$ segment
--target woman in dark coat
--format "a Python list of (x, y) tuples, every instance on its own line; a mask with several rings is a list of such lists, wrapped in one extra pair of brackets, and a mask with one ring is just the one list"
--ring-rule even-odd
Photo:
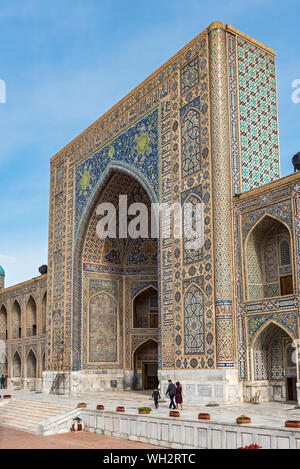
[(182, 386), (181, 388), (180, 382), (176, 382), (176, 392), (175, 397), (176, 407), (178, 410), (178, 405), (179, 403), (182, 411), (182, 401), (183, 403), (182, 396)]

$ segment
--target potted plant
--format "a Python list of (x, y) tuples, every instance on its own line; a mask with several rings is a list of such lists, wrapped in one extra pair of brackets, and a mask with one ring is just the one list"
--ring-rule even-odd
[(116, 409), (117, 412), (125, 412), (125, 408), (122, 406), (118, 406)]
[(198, 415), (198, 419), (206, 420), (210, 420), (210, 414), (208, 413), (199, 413)]
[(152, 409), (148, 407), (139, 407), (138, 410), (139, 414), (150, 414), (150, 413)]
[(104, 410), (104, 405), (97, 405), (96, 408), (98, 410)]
[(87, 407), (87, 404), (83, 402), (79, 403), (77, 405), (78, 408), (83, 408)]
[(256, 444), (252, 444), (242, 447), (236, 448), (239, 449), (262, 449), (262, 447)]
[(300, 428), (300, 420), (289, 420), (285, 421), (285, 427), (294, 428)]
[(248, 417), (244, 415), (239, 416), (236, 420), (236, 423), (241, 424), (247, 424), (251, 423), (251, 418)]
[(180, 417), (180, 412), (176, 410), (170, 410), (169, 415), (171, 417)]
[(84, 427), (83, 426), (82, 419), (79, 417), (75, 417), (73, 420), (71, 431), (82, 431)]

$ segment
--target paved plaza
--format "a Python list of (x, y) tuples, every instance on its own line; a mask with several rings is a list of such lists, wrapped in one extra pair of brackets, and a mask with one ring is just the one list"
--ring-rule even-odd
[(0, 426), (0, 449), (146, 449), (157, 448), (154, 446), (122, 439), (112, 438), (102, 435), (85, 432), (68, 433), (49, 436), (41, 436), (12, 428)]
[[(169, 413), (169, 400), (163, 395), (158, 410), (154, 407), (150, 392), (128, 391), (123, 391), (88, 393), (73, 395), (57, 395), (27, 391), (5, 390), (11, 394), (13, 399), (18, 399), (40, 401), (72, 405), (76, 407), (79, 402), (86, 402), (88, 409), (94, 410), (97, 404), (101, 404), (105, 406), (105, 411), (115, 411), (117, 406), (124, 406), (126, 413), (137, 414), (138, 407), (145, 406), (152, 407), (151, 417), (168, 417)], [(181, 417), (188, 420), (196, 420), (199, 412), (209, 412), (211, 416), (211, 422), (233, 424), (237, 416), (244, 414), (251, 417), (251, 425), (264, 425), (262, 426), (278, 429), (283, 428), (285, 420), (300, 419), (300, 408), (296, 408), (297, 403), (287, 403), (271, 402), (257, 405), (244, 403), (231, 405), (222, 405), (214, 407), (191, 405), (184, 401)]]

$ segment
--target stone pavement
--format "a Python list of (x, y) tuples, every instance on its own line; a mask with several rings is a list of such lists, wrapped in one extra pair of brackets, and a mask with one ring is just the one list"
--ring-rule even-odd
[[(13, 398), (18, 399), (41, 401), (72, 405), (76, 406), (80, 402), (86, 402), (89, 409), (95, 409), (97, 404), (103, 404), (108, 411), (113, 410), (119, 405), (124, 406), (126, 411), (137, 413), (137, 408), (141, 406), (148, 406), (153, 408), (151, 415), (161, 417), (167, 417), (169, 412), (168, 401), (165, 397), (161, 400), (160, 405), (158, 410), (155, 409), (151, 397), (151, 392), (143, 391), (118, 391), (91, 393), (83, 393), (75, 395), (56, 395), (26, 391), (5, 390), (5, 392), (11, 394)], [(181, 413), (181, 416), (186, 419), (196, 419), (198, 412), (210, 412), (212, 421), (220, 423), (234, 423), (237, 416), (244, 414), (250, 417), (253, 425), (262, 425), (275, 428), (282, 428), (286, 419), (300, 419), (300, 409), (295, 409), (297, 403), (286, 403), (272, 402), (258, 405), (245, 403), (226, 405), (221, 405), (217, 407), (197, 406), (184, 403), (184, 409)]]
[(122, 439), (112, 438), (105, 436), (87, 432), (80, 432), (70, 433), (48, 436), (40, 436), (35, 434), (6, 427), (0, 426), (0, 449), (152, 449), (157, 449), (157, 447), (137, 442)]

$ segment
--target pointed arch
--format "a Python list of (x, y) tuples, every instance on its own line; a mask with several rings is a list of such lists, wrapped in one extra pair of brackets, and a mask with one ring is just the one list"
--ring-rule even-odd
[(13, 304), (12, 313), (12, 338), (14, 339), (23, 337), (22, 336), (22, 327), (21, 312), (21, 308), (20, 304), (16, 299)]
[(42, 356), (42, 372), (45, 371), (46, 371), (46, 356), (45, 351)]
[(1, 376), (2, 374), (7, 375), (8, 373), (8, 364), (7, 357), (5, 352), (4, 351), (1, 355), (0, 362), (0, 372)]
[(89, 305), (89, 317), (88, 321), (89, 335), (89, 349), (88, 347), (89, 362), (96, 363), (115, 363), (118, 361), (119, 349), (118, 336), (119, 332), (118, 319), (118, 305), (116, 299), (104, 290), (91, 298)]
[(265, 213), (253, 226), (246, 237), (244, 245), (245, 273), (247, 300), (254, 300), (293, 294), (293, 286), (294, 282), (292, 254), (292, 250), (289, 251), (289, 255), (290, 264), (281, 265), (280, 243), (283, 239), (288, 242), (289, 248), (292, 246), (292, 235), (289, 227), (284, 221), (280, 220), (272, 215)]
[(253, 339), (252, 346), (252, 360), (253, 366), (252, 377), (254, 381), (279, 381), (283, 382), (285, 377), (285, 371), (286, 367), (285, 354), (286, 343), (292, 344), (293, 339), (290, 331), (276, 320), (270, 319), (258, 330)]
[(181, 119), (181, 139), (182, 161), (182, 176), (185, 177), (189, 176), (201, 169), (200, 136), (200, 114), (199, 110), (194, 107), (190, 106)]
[(37, 314), (37, 309), (36, 302), (33, 296), (31, 294), (26, 305), (26, 328), (27, 336), (35, 336), (36, 334)]
[[(203, 254), (204, 228), (203, 211), (203, 207), (201, 198), (198, 194), (191, 192), (184, 202), (182, 208), (183, 212), (182, 221), (182, 226), (183, 262), (185, 264), (190, 264), (202, 260)], [(191, 246), (191, 243), (196, 243), (196, 245)]]
[(199, 354), (204, 353), (204, 333), (205, 335), (204, 326), (204, 317), (205, 297), (201, 288), (193, 282), (185, 292), (183, 300), (184, 308), (184, 346), (185, 354)]
[(36, 378), (37, 376), (37, 359), (35, 354), (33, 350), (31, 348), (27, 355), (26, 364), (26, 377), (29, 378)]
[(151, 285), (148, 285), (135, 296), (133, 300), (133, 328), (158, 328), (158, 289)]
[(132, 364), (134, 372), (133, 385), (133, 389), (152, 389), (158, 385), (158, 379), (157, 375), (158, 365), (158, 342), (151, 338), (147, 338), (138, 345), (135, 348), (132, 354)]
[(42, 299), (41, 312), (41, 326), (40, 324), (41, 330), (41, 334), (45, 334), (46, 332), (46, 323), (47, 305), (47, 292), (45, 292)]
[(13, 377), (21, 377), (22, 367), (22, 363), (21, 358), (18, 352), (19, 351), (15, 351), (13, 358)]
[(7, 340), (8, 338), (8, 321), (7, 310), (4, 304), (3, 304), (0, 309), (0, 339), (3, 340)]
[[(72, 348), (74, 352), (72, 358), (72, 370), (78, 370), (81, 366), (81, 360), (82, 332), (78, 325), (81, 312), (82, 282), (82, 256), (85, 239), (91, 217), (96, 207), (100, 197), (110, 179), (116, 171), (128, 175), (141, 184), (148, 196), (151, 203), (157, 203), (158, 199), (148, 180), (137, 170), (128, 167), (125, 163), (112, 162), (105, 170), (94, 189), (80, 217), (74, 243), (74, 250), (73, 277), (74, 281), (73, 288), (73, 321)], [(158, 220), (159, 214), (154, 213)]]

